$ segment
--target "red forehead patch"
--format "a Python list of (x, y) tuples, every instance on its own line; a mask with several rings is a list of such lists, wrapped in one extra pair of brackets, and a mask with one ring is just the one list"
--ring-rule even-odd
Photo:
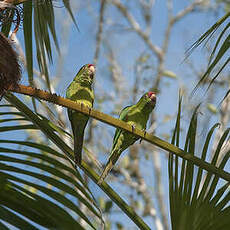
[(89, 69), (92, 65), (94, 68), (94, 65), (92, 64), (88, 64)]
[(148, 97), (150, 97), (154, 94), (155, 96), (155, 93), (150, 91), (149, 93), (148, 91)]

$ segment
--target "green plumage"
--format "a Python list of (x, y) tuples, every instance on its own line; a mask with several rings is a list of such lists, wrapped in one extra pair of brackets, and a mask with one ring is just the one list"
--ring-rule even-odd
[[(79, 71), (75, 77), (73, 81), (68, 87), (66, 93), (66, 98), (81, 104), (82, 106), (86, 106), (90, 108), (94, 107), (93, 106), (94, 98), (94, 93), (92, 87), (93, 80), (95, 72), (95, 69), (94, 65), (90, 64), (85, 64)], [(74, 143), (74, 151), (75, 163), (79, 165), (81, 164), (82, 156), (82, 150), (84, 135), (84, 131), (87, 124), (89, 118), (88, 116), (74, 110), (68, 109), (68, 116), (71, 123), (72, 131), (73, 131)]]
[[(145, 94), (144, 94), (138, 102), (137, 104), (130, 106), (126, 107), (122, 110), (120, 114), (119, 119), (124, 121), (136, 128), (143, 130), (147, 129), (146, 128), (146, 125), (149, 118), (150, 113), (151, 113), (155, 106), (156, 101), (156, 97), (154, 93), (150, 92), (149, 92)], [(102, 183), (104, 179), (113, 167), (119, 158), (122, 152), (139, 139), (139, 138), (132, 134), (117, 128), (114, 136), (112, 148), (111, 152), (110, 157), (102, 173), (98, 182), (98, 185)]]

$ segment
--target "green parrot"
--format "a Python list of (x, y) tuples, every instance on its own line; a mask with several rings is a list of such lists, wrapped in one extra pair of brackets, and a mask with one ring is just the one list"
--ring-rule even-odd
[[(142, 130), (146, 130), (146, 125), (150, 114), (154, 108), (156, 103), (156, 97), (155, 93), (151, 92), (147, 92), (149, 93), (145, 93), (135, 105), (125, 107), (121, 112), (119, 118), (119, 119), (124, 121), (131, 125), (132, 125), (133, 128), (137, 128)], [(113, 167), (123, 151), (136, 142), (139, 138), (136, 136), (126, 131), (117, 128), (114, 136), (112, 148), (110, 156), (108, 161), (102, 173), (98, 182), (100, 185)]]
[[(93, 106), (94, 98), (94, 93), (92, 87), (95, 71), (95, 66), (92, 64), (87, 64), (83, 66), (82, 66), (78, 73), (77, 74), (74, 79), (68, 87), (66, 93), (66, 98), (81, 104), (82, 106), (86, 106), (90, 108), (94, 107)], [(83, 144), (84, 132), (86, 126), (89, 119), (89, 117), (88, 116), (74, 110), (68, 109), (68, 116), (71, 123), (72, 131), (73, 131), (74, 143), (74, 152), (75, 162), (77, 165), (81, 165), (82, 155), (82, 148)]]

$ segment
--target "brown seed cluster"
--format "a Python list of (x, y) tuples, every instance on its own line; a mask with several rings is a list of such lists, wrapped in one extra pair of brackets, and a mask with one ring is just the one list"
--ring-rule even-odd
[(16, 88), (21, 77), (21, 70), (20, 66), (18, 62), (18, 58), (17, 54), (12, 47), (12, 45), (9, 39), (5, 37), (1, 32), (0, 35), (0, 101), (4, 94), (10, 87), (12, 88)]

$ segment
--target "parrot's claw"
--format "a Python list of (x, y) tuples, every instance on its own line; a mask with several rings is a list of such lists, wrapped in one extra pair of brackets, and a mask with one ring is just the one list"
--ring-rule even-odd
[(130, 126), (132, 127), (132, 132), (134, 132), (135, 128), (135, 126), (134, 125)]
[[(146, 135), (146, 130), (142, 130), (144, 131), (144, 138)], [(141, 137), (140, 141), (140, 145), (143, 139)]]
[(89, 116), (91, 114), (92, 108), (93, 107), (88, 106), (89, 112)]

